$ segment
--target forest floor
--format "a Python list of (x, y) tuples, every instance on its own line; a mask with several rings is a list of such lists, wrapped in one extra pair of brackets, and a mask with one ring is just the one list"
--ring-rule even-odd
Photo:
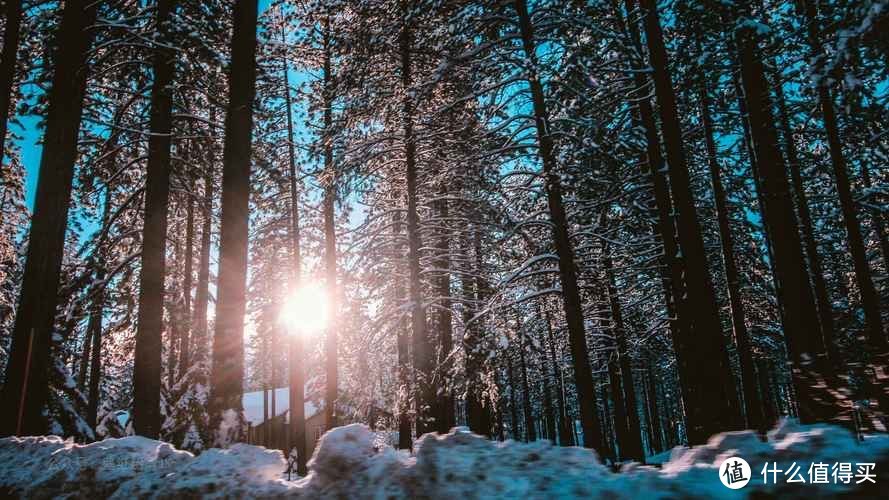
[[(773, 496), (784, 498), (825, 498), (830, 497), (889, 498), (889, 435), (868, 436), (859, 442), (846, 428), (826, 425), (804, 426), (785, 420), (762, 441), (753, 431), (735, 432), (714, 435), (706, 445), (692, 448), (676, 448), (660, 468), (626, 463), (618, 473), (601, 464), (592, 450), (557, 447), (544, 440), (532, 443), (493, 442), (459, 428), (443, 436), (427, 435), (418, 440), (414, 455), (392, 449), (367, 427), (357, 424), (334, 429), (323, 436), (309, 465), (309, 476), (292, 482), (281, 478), (287, 464), (280, 451), (240, 444), (224, 450), (213, 449), (196, 456), (165, 443), (134, 436), (81, 445), (53, 436), (0, 439), (0, 497), (57, 498), (173, 498), (190, 497), (241, 498), (528, 498), (735, 498)], [(719, 478), (728, 457), (741, 457), (750, 464), (748, 482), (742, 489), (728, 489)]]

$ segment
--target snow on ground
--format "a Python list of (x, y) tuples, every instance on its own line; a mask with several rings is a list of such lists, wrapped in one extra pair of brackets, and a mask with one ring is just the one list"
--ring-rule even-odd
[[(414, 456), (383, 444), (376, 434), (359, 424), (338, 428), (324, 435), (309, 464), (309, 476), (293, 483), (281, 479), (286, 463), (280, 451), (240, 444), (224, 450), (212, 449), (196, 457), (187, 452), (175, 450), (168, 444), (139, 437), (110, 439), (82, 446), (53, 436), (0, 439), (0, 497), (58, 498), (109, 497), (169, 498), (190, 497), (237, 498), (528, 498), (741, 498), (771, 495), (787, 498), (852, 497), (889, 498), (889, 436), (872, 436), (859, 443), (847, 429), (825, 425), (802, 426), (786, 420), (763, 442), (752, 432), (721, 433), (699, 448), (675, 448), (661, 469), (630, 464), (617, 474), (599, 463), (593, 451), (577, 448), (560, 448), (543, 441), (531, 443), (493, 442), (458, 427), (446, 436), (426, 435), (418, 440)], [(760, 471), (767, 461), (783, 471), (798, 463), (805, 478), (809, 463), (824, 462), (874, 463), (875, 483), (849, 484), (788, 484), (782, 476), (777, 484), (764, 485)], [(741, 490), (729, 490), (719, 481), (719, 465), (730, 456), (742, 457), (752, 466), (752, 480)]]

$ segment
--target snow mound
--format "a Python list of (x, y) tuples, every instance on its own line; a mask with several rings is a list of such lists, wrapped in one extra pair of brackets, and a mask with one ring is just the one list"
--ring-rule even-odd
[(85, 445), (80, 445), (55, 436), (43, 437), (7, 438), (0, 441), (0, 491), (24, 496), (44, 498), (57, 497), (111, 497), (121, 486), (133, 481), (140, 483), (154, 484), (170, 471), (176, 470), (194, 458), (191, 453), (174, 449), (170, 444), (137, 436), (121, 438), (111, 438)]
[[(532, 443), (494, 442), (458, 427), (445, 435), (427, 434), (418, 441), (414, 455), (391, 448), (366, 426), (354, 424), (334, 429), (323, 436), (309, 464), (309, 476), (293, 482), (283, 480), (286, 463), (282, 452), (243, 444), (207, 451), (196, 457), (162, 442), (136, 437), (109, 439), (83, 446), (54, 436), (0, 439), (0, 496), (77, 498), (92, 497), (129, 498), (444, 498), (541, 498), (743, 498), (769, 496), (788, 498), (824, 498), (838, 495), (885, 498), (889, 488), (889, 436), (870, 436), (860, 443), (847, 429), (828, 425), (804, 426), (785, 420), (762, 441), (751, 431), (721, 433), (701, 447), (674, 449), (661, 469), (629, 463), (616, 474), (601, 464), (594, 450), (555, 447), (545, 440)], [(875, 463), (876, 484), (788, 484), (782, 476), (777, 483), (764, 484), (760, 472), (766, 462), (786, 471), (794, 462), (801, 467), (803, 476), (811, 462)], [(753, 477), (743, 490), (727, 490), (719, 480), (719, 466), (730, 456), (742, 457), (751, 465)]]

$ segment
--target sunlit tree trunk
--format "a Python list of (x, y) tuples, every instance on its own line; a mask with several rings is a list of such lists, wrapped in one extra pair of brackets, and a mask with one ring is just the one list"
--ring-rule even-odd
[[(307, 443), (304, 400), (305, 396), (304, 346), (299, 335), (291, 335), (289, 346), (289, 367), (290, 371), (289, 392), (290, 416), (290, 441), (291, 449), (296, 449), (297, 473), (302, 476), (306, 476), (307, 450)], [(283, 59), (283, 77), (286, 111), (290, 200), (290, 210), (291, 265), (290, 287), (292, 292), (298, 290), (301, 282), (301, 254), (299, 200), (300, 190), (299, 169), (296, 162), (292, 101), (290, 85), (288, 59), (286, 54)], [(325, 71), (329, 71), (329, 59), (325, 59)], [(282, 29), (282, 43), (286, 46), (286, 38)], [(325, 44), (325, 51), (329, 51), (328, 44)], [(330, 127), (326, 119), (325, 126)], [(329, 92), (325, 87), (325, 93)]]
[(189, 178), (189, 192), (185, 194), (188, 198), (186, 205), (186, 236), (184, 257), (183, 298), (183, 312), (184, 323), (179, 340), (179, 377), (183, 377), (190, 367), (190, 352), (192, 321), (192, 298), (193, 276), (194, 244), (195, 230), (194, 198), (195, 186), (194, 180)]
[(336, 427), (338, 417), (336, 406), (338, 395), (338, 336), (337, 269), (335, 215), (335, 203), (337, 191), (333, 151), (332, 122), (332, 71), (331, 67), (332, 49), (330, 39), (330, 17), (325, 18), (323, 38), (324, 63), (324, 165), (326, 180), (323, 204), (324, 230), (324, 256), (327, 293), (330, 319), (326, 339), (326, 420), (328, 428)]
[[(216, 445), (224, 445), (241, 439), (243, 434), (242, 401), (244, 370), (244, 350), (243, 339), (247, 261), (251, 149), (256, 71), (257, 0), (242, 0), (235, 3), (233, 11), (234, 26), (229, 81), (229, 104), (226, 116), (226, 128), (223, 167), (220, 258), (210, 393), (210, 406), (211, 428), (216, 429)], [(230, 429), (229, 435), (222, 435), (223, 427)], [(220, 426), (226, 420), (228, 425)]]
[[(195, 295), (194, 315), (192, 320), (194, 353), (196, 359), (203, 360), (209, 351), (208, 336), (208, 311), (210, 272), (210, 252), (212, 236), (213, 205), (215, 196), (214, 183), (214, 164), (216, 160), (214, 151), (215, 138), (211, 136), (207, 141), (205, 155), (206, 159), (205, 172), (203, 183), (202, 220), (201, 238), (199, 256), (197, 281)], [(215, 123), (216, 113), (211, 106), (210, 113), (210, 122)]]
[[(107, 230), (110, 220), (112, 196), (112, 185), (106, 185), (106, 193), (104, 199), (102, 214), (102, 232), (95, 250), (98, 254), (94, 288), (87, 328), (87, 339), (91, 344), (89, 349), (84, 349), (90, 353), (84, 356), (81, 368), (81, 376), (85, 375), (87, 358), (89, 358), (90, 381), (89, 386), (87, 410), (87, 421), (94, 429), (97, 424), (97, 418), (101, 369), (102, 322), (105, 313), (106, 291), (107, 283), (105, 283), (106, 276), (105, 259), (107, 248), (106, 238)], [(79, 384), (83, 392), (84, 384), (82, 380)]]

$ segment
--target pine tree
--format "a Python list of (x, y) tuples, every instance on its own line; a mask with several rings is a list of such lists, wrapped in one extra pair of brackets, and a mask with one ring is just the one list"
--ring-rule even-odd
[(176, 4), (171, 0), (158, 0), (156, 18), (157, 37), (153, 64), (154, 80), (152, 84), (149, 154), (147, 168), (145, 217), (139, 302), (139, 316), (135, 350), (133, 418), (135, 433), (156, 439), (160, 430), (161, 365), (164, 298), (164, 284), (166, 272), (165, 251), (170, 183), (170, 164), (172, 125), (172, 87), (174, 79), (174, 54), (168, 47), (172, 43), (168, 32)]
[(244, 370), (244, 353), (243, 338), (247, 260), (248, 210), (251, 152), (256, 65), (255, 61), (258, 8), (256, 0), (248, 0), (235, 4), (233, 12), (234, 25), (231, 62), (229, 69), (229, 103), (226, 115), (225, 140), (223, 164), (221, 234), (217, 310), (213, 347), (210, 398), (212, 426), (216, 433), (214, 443), (222, 446), (241, 439), (244, 431), (241, 399)]
[(46, 125), (40, 165), (41, 173), (29, 235), (29, 242), (9, 361), (0, 400), (7, 409), (0, 420), (0, 435), (42, 434), (47, 425), (42, 413), (48, 397), (48, 381), (53, 363), (51, 356), (51, 337), (55, 316), (62, 260), (74, 169), (77, 153), (77, 139), (86, 87), (87, 61), (94, 31), (90, 29), (96, 18), (99, 4), (82, 5), (74, 2), (65, 4), (54, 42), (56, 46), (53, 57), (54, 71), (48, 97)]

